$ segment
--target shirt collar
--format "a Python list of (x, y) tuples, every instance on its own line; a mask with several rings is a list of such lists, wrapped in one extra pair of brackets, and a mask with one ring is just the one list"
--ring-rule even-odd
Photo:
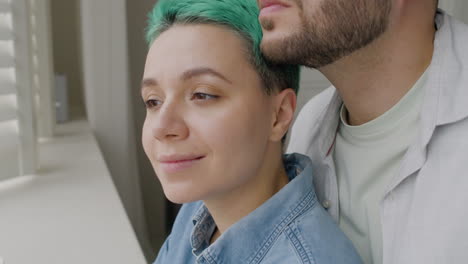
[(434, 52), (431, 64), (427, 70), (427, 82), (425, 88), (425, 95), (420, 115), (421, 129), (420, 135), (407, 151), (406, 157), (402, 163), (399, 174), (393, 178), (387, 190), (387, 193), (398, 185), (410, 175), (419, 170), (425, 163), (427, 156), (427, 147), (434, 133), (436, 127), (456, 122), (468, 117), (468, 89), (466, 89), (468, 82), (468, 77), (466, 73), (468, 57), (468, 53), (466, 49), (468, 27), (455, 20), (443, 11), (439, 9), (437, 13), (436, 20), (437, 31), (435, 36), (434, 45)]
[(267, 251), (267, 249), (286, 226), (305, 211), (314, 205), (316, 201), (316, 197), (313, 188), (311, 163), (308, 157), (298, 154), (284, 155), (284, 163), (290, 182), (277, 193), (258, 208), (232, 226), (224, 233), (219, 237), (217, 241), (210, 246), (209, 243), (216, 226), (215, 223), (208, 210), (204, 205), (200, 208), (193, 218), (194, 227), (192, 231), (191, 241), (193, 252), (196, 257), (203, 255), (208, 259), (223, 260), (234, 259), (239, 263), (251, 263), (257, 259), (260, 260)]
[(209, 246), (212, 235), (216, 228), (215, 222), (205, 205), (202, 205), (199, 209), (194, 216), (192, 220), (194, 227), (192, 231), (191, 238), (192, 253), (197, 257)]
[(340, 122), (339, 118), (341, 106), (343, 102), (336, 89), (334, 90), (330, 104), (329, 104), (325, 113), (322, 118), (322, 121), (329, 124), (327, 126), (323, 126), (319, 131), (319, 138), (324, 139), (319, 142), (320, 145), (319, 148), (321, 151), (322, 159), (330, 155), (331, 151), (333, 148), (335, 141)]

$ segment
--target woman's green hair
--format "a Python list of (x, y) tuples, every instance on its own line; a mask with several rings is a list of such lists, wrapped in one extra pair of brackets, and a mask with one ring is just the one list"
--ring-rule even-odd
[(266, 61), (262, 55), (260, 49), (260, 45), (262, 38), (262, 30), (258, 20), (259, 10), (255, 0), (159, 0), (148, 16), (148, 25), (146, 31), (146, 39), (150, 46), (160, 34), (175, 24), (212, 24), (224, 26), (240, 34), (246, 42), (251, 62), (255, 66), (265, 85), (266, 92), (269, 93), (275, 88), (281, 90), (288, 88), (292, 88), (297, 92), (299, 88), (299, 66), (293, 65), (285, 65), (273, 64)]

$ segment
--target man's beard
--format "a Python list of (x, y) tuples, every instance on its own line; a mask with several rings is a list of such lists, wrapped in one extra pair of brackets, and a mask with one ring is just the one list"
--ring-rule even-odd
[[(276, 40), (269, 43), (262, 43), (262, 50), (266, 58), (276, 63), (298, 64), (313, 68), (319, 68), (330, 64), (366, 46), (385, 32), (387, 28), (391, 9), (391, 0), (324, 0), (319, 9), (312, 14), (306, 15), (307, 11), (302, 9), (301, 16), (302, 23), (297, 31), (280, 40)], [(262, 21), (263, 30), (270, 30), (274, 28), (273, 21)]]

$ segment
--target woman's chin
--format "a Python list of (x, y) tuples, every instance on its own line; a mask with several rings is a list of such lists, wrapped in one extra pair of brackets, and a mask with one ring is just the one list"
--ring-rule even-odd
[(199, 197), (197, 197), (189, 192), (185, 191), (167, 191), (165, 190), (164, 192), (167, 199), (171, 202), (177, 204), (181, 204), (190, 203), (201, 200)]

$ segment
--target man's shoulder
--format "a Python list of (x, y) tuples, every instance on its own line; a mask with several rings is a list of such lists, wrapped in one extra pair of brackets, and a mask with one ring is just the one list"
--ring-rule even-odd
[(309, 100), (300, 111), (295, 121), (291, 130), (290, 140), (287, 152), (297, 152), (303, 154), (307, 154), (306, 149), (310, 144), (312, 139), (316, 134), (318, 128), (322, 122), (323, 117), (335, 94), (336, 90), (333, 86), (326, 89)]
[(335, 93), (336, 89), (332, 86), (331, 86), (309, 100), (303, 107), (300, 111), (295, 122), (294, 121), (293, 130), (300, 130), (304, 127), (308, 127), (316, 125), (317, 121), (323, 116)]
[(438, 32), (435, 39), (440, 38), (444, 39), (436, 42), (444, 42), (443, 46), (444, 46), (443, 52), (449, 52), (456, 55), (457, 59), (459, 59), (458, 63), (466, 63), (465, 59), (468, 57), (468, 49), (466, 49), (466, 44), (468, 41), (468, 25), (457, 19), (441, 11), (443, 15), (439, 17), (438, 23), (439, 27)]
[(303, 107), (300, 111), (298, 118), (304, 118), (304, 115), (308, 117), (305, 119), (316, 118), (324, 111), (331, 101), (336, 90), (333, 86), (331, 86), (310, 99)]
[(448, 124), (464, 119), (468, 116), (468, 106), (465, 101), (468, 97), (468, 49), (466, 48), (468, 41), (468, 25), (465, 24), (443, 13), (438, 15), (437, 19), (439, 28), (436, 36), (433, 60), (429, 69), (429, 81), (427, 86), (429, 90), (426, 94), (427, 102), (429, 102), (430, 110), (434, 109), (436, 113), (427, 110), (422, 113), (437, 115), (437, 125)]
[[(435, 154), (435, 161), (438, 166), (441, 166), (445, 164), (448, 169), (455, 166), (458, 162), (458, 165), (468, 169), (468, 165), (466, 162), (467, 158), (468, 140), (468, 117), (464, 118), (448, 124), (441, 125), (435, 128), (433, 135), (429, 143), (428, 158)], [(443, 155), (443, 159), (439, 158)]]

